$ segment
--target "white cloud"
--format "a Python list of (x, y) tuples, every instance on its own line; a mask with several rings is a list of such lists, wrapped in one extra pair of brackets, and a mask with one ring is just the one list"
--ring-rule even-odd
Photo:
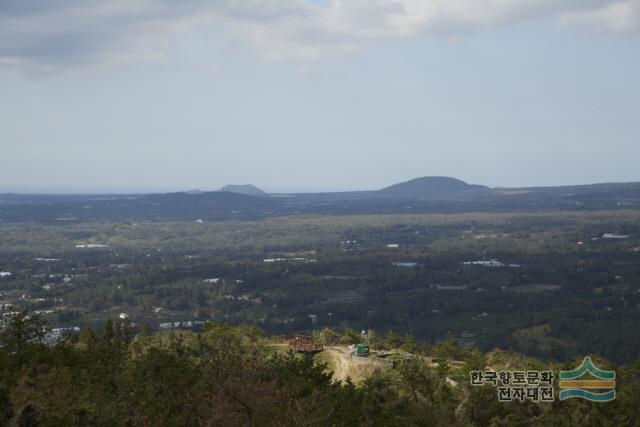
[(639, 0), (616, 1), (612, 0), (331, 0), (324, 6), (307, 0), (220, 0), (213, 2), (202, 0), (109, 0), (61, 0), (55, 3), (32, 0), (3, 0), (0, 4), (0, 67), (36, 68), (51, 69), (80, 65), (114, 63), (162, 58), (180, 43), (182, 34), (201, 34), (216, 38), (221, 34), (237, 42), (255, 48), (265, 60), (317, 59), (332, 55), (349, 53), (378, 40), (407, 38), (417, 34), (430, 34), (443, 37), (444, 42), (466, 38), (472, 32), (539, 17), (560, 20), (563, 25), (586, 24), (604, 31), (627, 32), (637, 30), (639, 17)]
[(446, 40), (460, 40), (468, 33), (533, 18), (546, 17), (556, 19), (566, 13), (588, 11), (612, 2), (605, 0), (330, 0), (325, 7), (315, 6), (303, 1), (289, 2), (294, 13), (274, 14), (267, 16), (244, 16), (226, 21), (234, 34), (242, 40), (258, 48), (264, 58), (268, 60), (295, 59), (317, 59), (328, 55), (352, 52), (362, 45), (381, 39), (398, 39), (420, 34), (429, 34), (442, 37)]
[(600, 32), (625, 33), (637, 32), (640, 31), (640, 0), (625, 0), (610, 3), (594, 9), (583, 11), (572, 11), (563, 15), (560, 20), (561, 24), (566, 25), (573, 25), (584, 26)]

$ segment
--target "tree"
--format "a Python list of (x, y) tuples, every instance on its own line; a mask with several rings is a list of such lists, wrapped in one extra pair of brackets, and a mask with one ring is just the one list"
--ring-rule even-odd
[(2, 322), (4, 327), (0, 333), (0, 343), (5, 349), (11, 353), (23, 349), (26, 345), (35, 343), (42, 339), (47, 329), (46, 322), (37, 315), (28, 315), (26, 311), (5, 317)]
[(111, 319), (107, 319), (104, 325), (104, 330), (102, 339), (104, 344), (110, 344), (113, 342), (114, 332), (114, 325), (112, 320)]
[(409, 391), (415, 403), (417, 403), (420, 397), (424, 398), (428, 397), (433, 388), (432, 374), (430, 376), (430, 371), (423, 360), (417, 358), (413, 358), (405, 361), (400, 364), (399, 369), (400, 376), (403, 384)]

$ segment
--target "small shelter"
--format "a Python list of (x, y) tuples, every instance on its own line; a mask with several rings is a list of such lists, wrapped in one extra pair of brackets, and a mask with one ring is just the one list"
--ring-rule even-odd
[(297, 352), (310, 353), (314, 353), (319, 352), (323, 350), (323, 344), (315, 343), (314, 338), (308, 335), (298, 334), (288, 334), (281, 337), (288, 343), (290, 349)]

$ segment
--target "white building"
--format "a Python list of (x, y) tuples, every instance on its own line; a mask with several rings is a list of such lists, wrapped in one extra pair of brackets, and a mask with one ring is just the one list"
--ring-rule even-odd
[(629, 235), (622, 235), (610, 233), (606, 233), (601, 237), (604, 239), (627, 239), (631, 236)]

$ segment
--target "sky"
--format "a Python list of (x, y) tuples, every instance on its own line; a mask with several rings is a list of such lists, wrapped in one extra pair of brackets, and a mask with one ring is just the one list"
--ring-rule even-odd
[(640, 181), (640, 0), (134, 0), (0, 0), (0, 192), (58, 193), (214, 190), (226, 184), (253, 184), (269, 191), (321, 191), (375, 189), (424, 175), (453, 176), (475, 184), (510, 187)]

